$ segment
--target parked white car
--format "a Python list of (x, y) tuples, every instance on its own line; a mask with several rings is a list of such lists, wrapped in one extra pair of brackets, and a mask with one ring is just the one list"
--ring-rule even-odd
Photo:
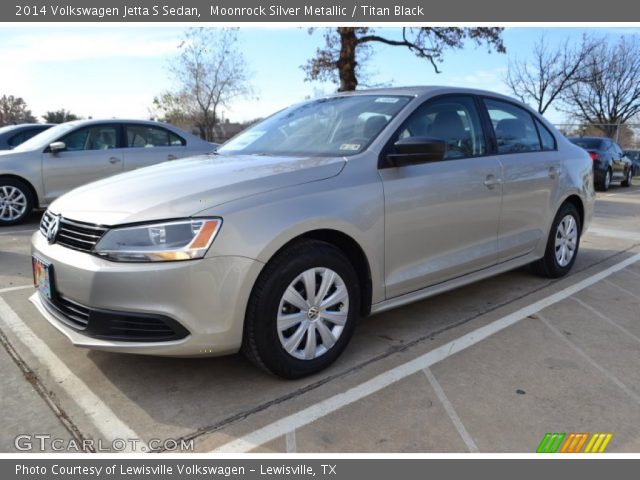
[(113, 119), (109, 120), (86, 120), (67, 122), (51, 128), (26, 141), (12, 150), (0, 152), (0, 226), (21, 223), (32, 209), (46, 207), (54, 200), (66, 192), (84, 184), (116, 174), (169, 160), (212, 152), (217, 146), (170, 125), (151, 121)]

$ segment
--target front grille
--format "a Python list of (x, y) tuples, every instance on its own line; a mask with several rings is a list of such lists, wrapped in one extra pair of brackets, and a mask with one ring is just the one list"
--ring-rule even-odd
[(181, 324), (170, 318), (160, 315), (99, 309), (88, 307), (57, 294), (51, 299), (41, 296), (47, 309), (61, 322), (75, 330), (80, 331), (87, 336), (106, 340), (148, 342), (178, 340), (185, 337), (190, 333)]
[(90, 309), (59, 295), (53, 301), (45, 298), (46, 304), (62, 317), (67, 325), (76, 329), (82, 330), (86, 329), (89, 321)]
[[(60, 223), (58, 233), (54, 242), (77, 251), (90, 252), (107, 230), (107, 227), (105, 227), (89, 223), (71, 220), (60, 216)], [(47, 210), (43, 216), (40, 225), (40, 231), (46, 238), (49, 226), (54, 217), (52, 213)]]

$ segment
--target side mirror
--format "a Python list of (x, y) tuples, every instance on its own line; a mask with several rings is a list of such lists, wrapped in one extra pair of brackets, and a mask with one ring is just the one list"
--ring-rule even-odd
[(440, 139), (429, 137), (406, 137), (394, 143), (395, 151), (386, 155), (387, 166), (396, 167), (419, 164), (443, 160), (445, 155), (447, 146), (445, 141)]
[(49, 145), (49, 151), (54, 155), (61, 151), (65, 150), (67, 145), (63, 142), (59, 141), (56, 142), (54, 142)]

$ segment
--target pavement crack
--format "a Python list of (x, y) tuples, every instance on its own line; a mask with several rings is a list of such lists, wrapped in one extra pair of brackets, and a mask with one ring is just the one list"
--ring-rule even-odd
[(84, 436), (80, 430), (62, 407), (52, 391), (48, 390), (38, 375), (26, 362), (13, 346), (4, 332), (0, 328), (0, 343), (13, 361), (20, 370), (26, 380), (36, 391), (70, 434), (77, 444), (82, 447), (85, 452), (96, 453), (89, 438)]

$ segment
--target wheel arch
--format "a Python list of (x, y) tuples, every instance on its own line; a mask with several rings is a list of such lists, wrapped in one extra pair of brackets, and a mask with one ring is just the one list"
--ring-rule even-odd
[(32, 196), (34, 203), (33, 207), (38, 209), (40, 204), (39, 199), (37, 192), (35, 188), (31, 182), (25, 178), (18, 175), (12, 174), (0, 174), (0, 179), (5, 178), (9, 178), (23, 182), (29, 189), (30, 193)]
[(283, 250), (296, 243), (305, 240), (316, 240), (328, 243), (339, 249), (347, 256), (355, 270), (359, 280), (361, 293), (360, 298), (360, 316), (366, 316), (371, 312), (372, 298), (372, 279), (370, 263), (361, 245), (351, 236), (339, 230), (324, 228), (310, 230), (295, 236), (282, 245), (269, 258), (273, 258)]
[(585, 214), (585, 210), (583, 202), (579, 195), (575, 194), (572, 194), (565, 198), (558, 208), (558, 211), (565, 203), (569, 203), (575, 206), (578, 212), (579, 216), (581, 230), (580, 233), (582, 233), (584, 226)]

